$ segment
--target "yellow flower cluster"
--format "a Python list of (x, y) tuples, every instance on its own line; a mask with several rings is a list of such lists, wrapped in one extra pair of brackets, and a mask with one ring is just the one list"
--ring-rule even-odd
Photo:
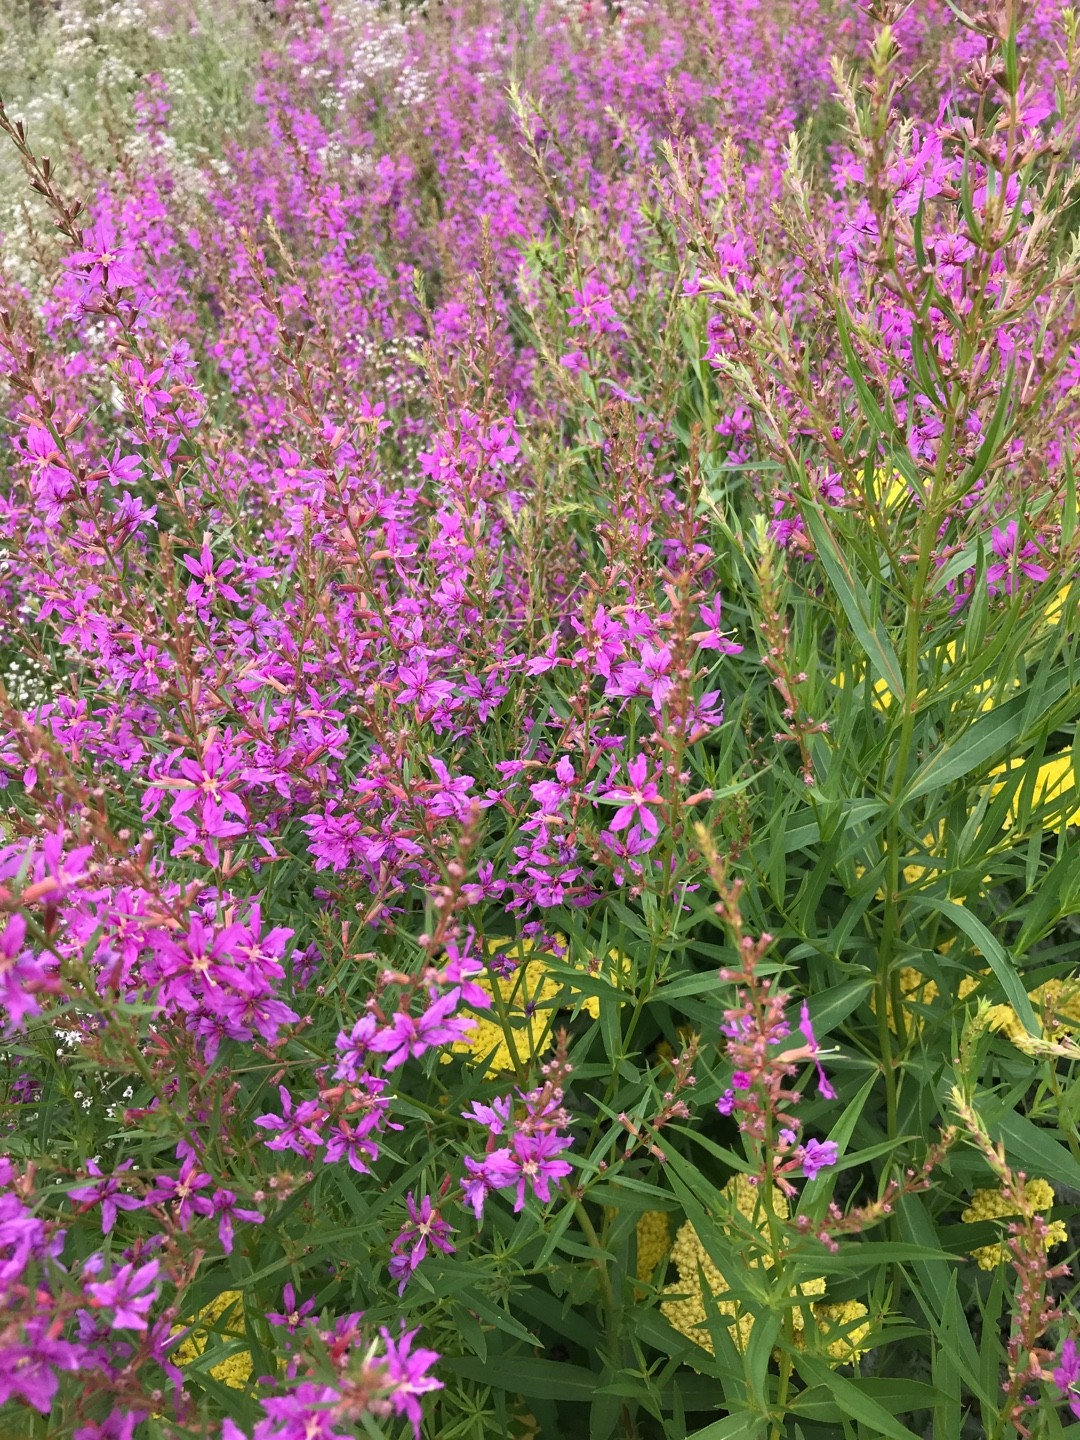
[[(200, 1358), (208, 1348), (220, 1342), (223, 1337), (242, 1336), (245, 1332), (241, 1292), (229, 1290), (221, 1293), (212, 1303), (201, 1310), (196, 1317), (196, 1324), (170, 1357), (176, 1365), (182, 1367)], [(253, 1361), (249, 1350), (236, 1350), (208, 1369), (210, 1377), (231, 1388), (244, 1389), (252, 1375)], [(182, 1333), (184, 1326), (173, 1328), (172, 1334)], [(219, 1324), (225, 1316), (224, 1325)]]
[(1059, 623), (1063, 615), (1066, 603), (1071, 593), (1072, 587), (1071, 583), (1060, 588), (1042, 618), (1044, 623), (1051, 625), (1055, 625)]
[(859, 1301), (849, 1300), (834, 1304), (819, 1302), (812, 1307), (815, 1320), (825, 1344), (828, 1356), (835, 1364), (855, 1364), (868, 1347), (864, 1344), (871, 1331), (868, 1308)]
[[(661, 1302), (661, 1311), (672, 1327), (712, 1354), (714, 1350), (705, 1299), (705, 1286), (719, 1313), (730, 1321), (728, 1329), (737, 1348), (745, 1352), (755, 1318), (730, 1296), (730, 1286), (705, 1249), (690, 1221), (681, 1225), (669, 1254), (678, 1274), (678, 1281), (667, 1285), (662, 1293), (673, 1298)], [(868, 1310), (857, 1301), (840, 1304), (812, 1303), (810, 1307), (829, 1358), (834, 1363), (853, 1363), (864, 1351), (863, 1343), (869, 1334)], [(758, 1190), (742, 1175), (730, 1179), (721, 1193), (765, 1236), (765, 1222)], [(797, 1284), (795, 1298), (809, 1299), (825, 1294), (824, 1278), (813, 1278)], [(791, 1309), (796, 1342), (806, 1345), (804, 1310), (798, 1304)], [(775, 1259), (764, 1247), (759, 1258), (750, 1258), (749, 1264), (772, 1268)], [(787, 1218), (788, 1208), (782, 1195), (774, 1196), (775, 1212), (781, 1220)], [(639, 1239), (639, 1275), (641, 1246)]]
[[(1044, 805), (1054, 807), (1051, 817), (1043, 822), (1046, 829), (1057, 832), (1071, 825), (1080, 824), (1080, 797), (1077, 793), (1071, 751), (1042, 760), (1038, 768), (1031, 797), (1031, 805), (1034, 810)], [(1009, 829), (1020, 823), (1019, 802), (1024, 786), (1022, 781), (1015, 792), (1004, 821), (1004, 828)], [(1025, 768), (1029, 762), (1025, 760), (1018, 760), (995, 768), (991, 775), (1006, 775), (1013, 770)], [(991, 795), (999, 794), (1003, 786), (1003, 781), (992, 786)]]
[[(1060, 979), (1051, 979), (1027, 993), (1036, 1015), (1041, 1022), (1044, 1040), (1054, 1042), (1069, 1038), (1080, 1030), (1080, 976), (1075, 975)], [(1031, 1038), (1013, 1007), (1005, 1002), (988, 1007), (985, 1018), (987, 1028), (1001, 1033), (1021, 1050), (1030, 1049)], [(967, 998), (979, 985), (981, 977), (967, 976), (959, 983), (958, 994), (961, 999)]]
[[(486, 1075), (511, 1071), (541, 1055), (551, 1042), (553, 1022), (559, 1004), (566, 1002), (567, 982), (552, 973), (550, 962), (555, 958), (534, 950), (533, 941), (496, 938), (486, 941), (489, 955), (506, 951), (517, 967), (504, 978), (485, 976), (475, 982), (493, 998), (493, 1007), (480, 1013), (468, 1038), (453, 1043), (447, 1050), (468, 1055), (468, 1064), (486, 1064)], [(595, 1020), (599, 1017), (599, 996), (593, 995), (582, 997), (581, 992), (570, 986), (570, 1001), (581, 1000), (581, 1009)], [(604, 976), (611, 984), (627, 968), (627, 958), (612, 950)], [(505, 1028), (500, 1016), (500, 1009), (506, 1013)], [(451, 1055), (445, 1052), (443, 1062), (448, 1063)]]
[[(1017, 1212), (1014, 1205), (998, 1190), (981, 1189), (973, 1193), (970, 1205), (961, 1213), (962, 1222), (971, 1224), (1015, 1216)], [(1035, 1178), (1025, 1183), (1025, 1200), (1039, 1214), (1047, 1211), (1054, 1205), (1055, 1191), (1045, 1179)], [(992, 1270), (1009, 1259), (1009, 1251), (1004, 1243), (977, 1247), (971, 1252), (981, 1269)], [(1046, 1251), (1067, 1240), (1067, 1231), (1062, 1221), (1052, 1221), (1044, 1241)]]
[(645, 1212), (639, 1219), (636, 1228), (636, 1276), (639, 1281), (649, 1282), (656, 1268), (668, 1253), (671, 1243), (669, 1215), (664, 1211)]
[(874, 481), (878, 499), (887, 511), (895, 507), (910, 494), (909, 486), (901, 472), (895, 468), (890, 472), (884, 467), (878, 467), (874, 472)]

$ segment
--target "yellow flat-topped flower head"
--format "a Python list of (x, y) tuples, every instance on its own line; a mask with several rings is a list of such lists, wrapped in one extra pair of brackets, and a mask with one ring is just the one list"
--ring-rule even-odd
[(667, 1255), (671, 1247), (670, 1217), (666, 1211), (653, 1211), (644, 1213), (639, 1219), (636, 1228), (636, 1259), (635, 1274), (638, 1281), (649, 1282), (657, 1268)]
[(1059, 588), (1042, 617), (1042, 622), (1049, 626), (1053, 626), (1060, 623), (1073, 588), (1073, 581)]
[[(894, 701), (894, 694), (883, 677), (875, 677), (872, 682), (871, 704), (879, 713), (886, 714)], [(847, 674), (842, 669), (836, 673), (835, 684), (841, 689), (846, 689), (848, 682)], [(858, 683), (858, 677), (855, 682)]]
[[(503, 957), (508, 966), (506, 975), (488, 974), (475, 982), (492, 997), (492, 1007), (477, 1013), (471, 1035), (448, 1046), (448, 1052), (466, 1054), (469, 1064), (486, 1065), (486, 1075), (510, 1072), (542, 1055), (551, 1044), (555, 1016), (561, 1003), (579, 1004), (581, 1011), (595, 1020), (599, 1018), (599, 996), (585, 995), (552, 970), (555, 963), (566, 965), (565, 959), (537, 950), (528, 937), (518, 940), (494, 937), (485, 943), (489, 956)], [(615, 985), (628, 968), (627, 958), (614, 949), (599, 970), (609, 982)], [(562, 937), (555, 937), (560, 947), (565, 943)], [(444, 1062), (450, 1061), (450, 1053), (445, 1053)]]
[(887, 512), (897, 509), (913, 492), (907, 481), (899, 469), (895, 468), (890, 469), (882, 466), (875, 469), (873, 475), (875, 497)]
[[(1048, 1053), (1056, 1043), (1070, 1042), (1080, 1029), (1080, 975), (1048, 980), (1027, 993), (1042, 1031), (1042, 1045), (1030, 1035), (1013, 1007), (1005, 1002), (989, 1006), (983, 1017), (987, 1029), (1002, 1034), (1025, 1053)], [(967, 998), (979, 985), (980, 977), (967, 976), (959, 983), (958, 994), (961, 999)]]
[[(961, 1218), (964, 1223), (973, 1224), (991, 1220), (1009, 1219), (1018, 1213), (1015, 1203), (1006, 1198), (1000, 1189), (981, 1189), (974, 1192), (970, 1204), (962, 1213)], [(1045, 1179), (1036, 1178), (1027, 1181), (1024, 1190), (1025, 1200), (1030, 1207), (1041, 1214), (1047, 1211), (1054, 1205), (1055, 1191)], [(981, 1269), (992, 1270), (1009, 1259), (1010, 1252), (1004, 1242), (974, 1248), (971, 1253)], [(1046, 1251), (1067, 1241), (1067, 1231), (1062, 1221), (1052, 1221), (1048, 1228), (1044, 1242)]]
[[(1080, 825), (1080, 795), (1076, 790), (1075, 775), (1071, 752), (1065, 752), (1042, 760), (1038, 766), (1031, 796), (1032, 810), (1045, 806), (1052, 806), (1051, 814), (1043, 822), (1043, 828), (1057, 832), (1071, 825)], [(1017, 787), (1003, 823), (1005, 830), (1020, 824), (1019, 804), (1025, 781), (1021, 780)], [(1031, 760), (1018, 760), (995, 768), (990, 775), (1010, 775), (1029, 766)], [(992, 786), (991, 795), (997, 795), (1003, 787), (1003, 781)]]
[[(902, 1005), (905, 1010), (912, 1006), (932, 1004), (939, 994), (939, 989), (935, 982), (913, 967), (904, 966), (900, 969), (898, 978)], [(895, 1032), (896, 1026), (891, 996), (887, 1000), (887, 1015), (889, 1027)], [(905, 1020), (908, 1028), (921, 1026), (922, 1016), (908, 1015)], [(870, 991), (869, 1002), (871, 1009), (876, 1011), (875, 991)]]
[[(238, 1291), (230, 1290), (223, 1292), (210, 1304), (198, 1312), (194, 1324), (170, 1357), (177, 1366), (184, 1367), (201, 1358), (206, 1351), (229, 1343), (228, 1337), (244, 1336), (243, 1295)], [(249, 1350), (235, 1350), (210, 1368), (207, 1373), (221, 1384), (237, 1389), (244, 1389), (252, 1376), (253, 1360)], [(181, 1326), (173, 1328), (172, 1335), (182, 1333), (186, 1327)]]
[(859, 1301), (850, 1300), (834, 1304), (815, 1302), (812, 1308), (817, 1327), (824, 1342), (827, 1355), (832, 1363), (854, 1365), (866, 1351), (865, 1342), (871, 1331), (868, 1308)]
[[(719, 1313), (729, 1320), (728, 1329), (737, 1348), (745, 1352), (755, 1317), (730, 1295), (730, 1287), (719, 1268), (707, 1253), (692, 1223), (687, 1221), (679, 1229), (669, 1255), (679, 1277), (662, 1292), (673, 1297), (661, 1303), (661, 1311), (672, 1327), (710, 1353), (714, 1353), (705, 1295), (709, 1295)], [(776, 1262), (766, 1245), (767, 1223), (759, 1191), (744, 1175), (729, 1179), (721, 1193), (762, 1235), (762, 1248), (758, 1254), (743, 1257), (748, 1265), (771, 1269)], [(809, 1299), (825, 1292), (824, 1278), (814, 1278), (797, 1284), (796, 1297)], [(786, 1219), (789, 1212), (784, 1195), (774, 1194), (774, 1210), (779, 1218)], [(796, 1333), (805, 1325), (802, 1310), (796, 1305), (791, 1312)]]

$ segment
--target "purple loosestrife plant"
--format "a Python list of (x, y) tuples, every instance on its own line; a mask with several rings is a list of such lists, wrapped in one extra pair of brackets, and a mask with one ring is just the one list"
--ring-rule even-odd
[[(398, 7), (300, 0), (218, 11), (146, 0), (141, 69), (121, 84), (111, 30), (78, 3), (15, 34), (96, 101), (47, 160), (37, 140), (46, 102), (0, 108), (12, 184), (0, 286), (0, 1431), (81, 1440), (539, 1435), (657, 1440), (739, 1426), (747, 1435), (1044, 1434), (1074, 1389), (1077, 1302), (1058, 1245), (1080, 1184), (1075, 1147), (1075, 803), (1077, 489), (1077, 17), (1057, 0), (993, 0), (982, 6), (651, 0)], [(960, 1217), (986, 1174), (999, 1188), (965, 1251)], [(1031, 1203), (1023, 1176), (1037, 1165), (1060, 1188), (1049, 1219)]]

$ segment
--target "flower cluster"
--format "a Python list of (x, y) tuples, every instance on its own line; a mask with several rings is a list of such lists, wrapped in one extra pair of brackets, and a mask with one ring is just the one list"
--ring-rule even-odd
[[(713, 1354), (714, 1342), (710, 1332), (713, 1311), (719, 1314), (738, 1350), (746, 1352), (756, 1317), (752, 1307), (730, 1295), (733, 1288), (689, 1220), (680, 1227), (669, 1253), (679, 1278), (665, 1286), (661, 1310), (671, 1326)], [(866, 1306), (856, 1301), (832, 1303), (816, 1299), (825, 1294), (825, 1279), (814, 1277), (794, 1282), (790, 1294), (790, 1315), (795, 1343), (806, 1346), (811, 1343), (806, 1333), (807, 1315), (812, 1316), (825, 1354), (833, 1364), (854, 1364), (862, 1354), (871, 1328)], [(740, 1174), (727, 1182), (721, 1193), (729, 1208), (719, 1216), (721, 1231), (737, 1244), (743, 1264), (769, 1271), (777, 1264), (773, 1227), (778, 1221), (785, 1234), (790, 1213), (783, 1193), (775, 1192), (771, 1226), (762, 1189)]]
[[(961, 1219), (966, 1225), (1003, 1219), (1021, 1214), (1017, 1202), (999, 1189), (980, 1189), (973, 1193), (970, 1203), (962, 1212)], [(1032, 1211), (1040, 1214), (1051, 1209), (1055, 1200), (1055, 1193), (1051, 1185), (1043, 1179), (1034, 1178), (1026, 1181), (1024, 1187), (1024, 1200)], [(1008, 1261), (1011, 1253), (1006, 1244), (999, 1242), (976, 1247), (971, 1253), (982, 1270), (992, 1270)], [(1064, 1223), (1058, 1219), (1042, 1225), (1041, 1244), (1046, 1251), (1066, 1242), (1068, 1237)]]

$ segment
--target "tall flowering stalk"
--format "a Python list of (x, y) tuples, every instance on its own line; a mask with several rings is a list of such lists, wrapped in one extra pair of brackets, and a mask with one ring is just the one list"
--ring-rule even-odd
[(789, 1083), (809, 1066), (815, 1071), (818, 1094), (832, 1101), (837, 1095), (822, 1066), (820, 1051), (806, 1002), (802, 1001), (794, 1031), (789, 1009), (793, 997), (777, 987), (773, 977), (762, 973), (762, 962), (773, 944), (773, 936), (765, 932), (756, 938), (745, 934), (740, 905), (741, 880), (728, 878), (726, 867), (702, 826), (695, 833), (708, 862), (711, 878), (719, 898), (713, 905), (741, 962), (737, 967), (725, 966), (718, 975), (722, 985), (735, 987), (734, 1003), (723, 1010), (722, 1031), (725, 1055), (733, 1068), (730, 1082), (716, 1103), (720, 1114), (734, 1117), (746, 1144), (754, 1179), (764, 1183), (766, 1195), (775, 1187), (789, 1197), (796, 1192), (791, 1177), (801, 1172), (809, 1180), (837, 1161), (837, 1147), (833, 1142), (799, 1138), (803, 1121), (794, 1113), (803, 1095)]

